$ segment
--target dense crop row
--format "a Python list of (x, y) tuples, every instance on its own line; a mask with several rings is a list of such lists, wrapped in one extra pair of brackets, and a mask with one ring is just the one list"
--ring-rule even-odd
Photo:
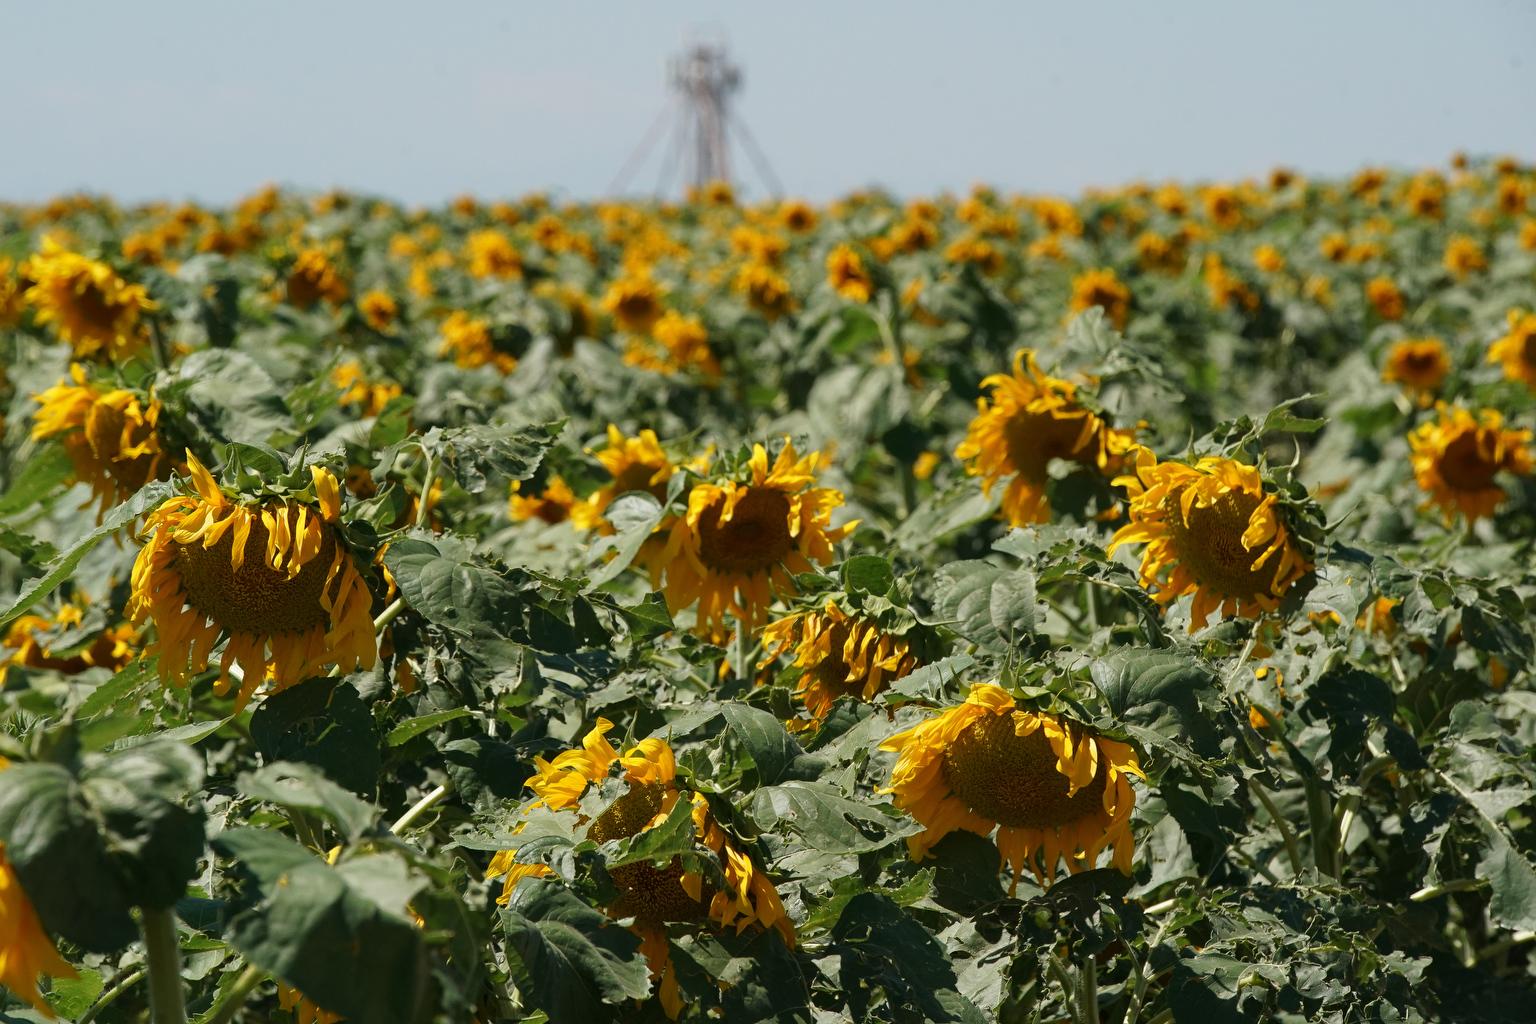
[(1536, 852), (1532, 611), (1536, 611), (1536, 173), (1512, 161), (1457, 161), (1445, 172), (1125, 188), (1069, 199), (1001, 195), (743, 204), (719, 184), (680, 205), (523, 200), (416, 212), (355, 195), (259, 193), (224, 211), (67, 197), (41, 207), (0, 206), (0, 974), (6, 1019), (364, 1021), (1050, 1021), (1527, 1019), (1536, 975)]

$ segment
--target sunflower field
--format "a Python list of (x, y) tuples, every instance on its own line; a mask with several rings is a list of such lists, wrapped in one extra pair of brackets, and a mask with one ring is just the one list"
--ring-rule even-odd
[(170, 1024), (683, 1021), (806, 1022), (1530, 1021), (1536, 983), (1536, 167), (1457, 155), (1445, 169), (1115, 188), (1068, 199), (988, 190), (907, 201), (868, 191), (831, 203), (743, 202), (722, 182), (678, 202), (459, 201), (427, 211), (349, 193), (260, 192), (220, 210), (74, 196), (0, 212), (0, 1020)]

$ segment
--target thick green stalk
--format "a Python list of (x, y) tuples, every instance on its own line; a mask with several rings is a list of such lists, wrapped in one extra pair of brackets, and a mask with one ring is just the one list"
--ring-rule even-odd
[(181, 960), (178, 935), (174, 913), (171, 908), (142, 908), (141, 925), (146, 952), (146, 959), (149, 981), (152, 1024), (186, 1024), (187, 1020), (181, 971)]

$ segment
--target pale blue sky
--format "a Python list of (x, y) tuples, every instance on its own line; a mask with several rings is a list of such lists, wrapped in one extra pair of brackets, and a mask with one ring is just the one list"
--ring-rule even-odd
[[(739, 109), (790, 193), (821, 199), (875, 182), (906, 194), (964, 187), (978, 180), (1038, 192), (1143, 179), (1240, 176), (1285, 163), (1315, 173), (1341, 173), (1372, 161), (1412, 167), (1442, 163), (1454, 148), (1536, 157), (1536, 4), (1527, 0), (1377, 0), (1009, 2), (671, 2), (591, 3), (437, 2), (145, 2), (0, 0), (0, 199), (33, 200), (84, 186), (130, 200), (189, 197), (223, 203), (269, 180), (309, 188), (339, 185), (414, 202), (439, 202), (462, 192), (504, 197), (540, 187), (580, 198), (603, 193), (665, 102), (664, 61), (700, 26), (719, 32), (746, 73)], [(648, 190), (658, 175), (654, 163), (634, 180)]]

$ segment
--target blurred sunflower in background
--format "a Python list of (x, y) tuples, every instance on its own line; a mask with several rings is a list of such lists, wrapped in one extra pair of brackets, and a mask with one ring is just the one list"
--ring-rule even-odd
[[(525, 522), (536, 519), (550, 525), (561, 523), (573, 519), (573, 512), (582, 505), (566, 481), (557, 474), (548, 479), (543, 490), (536, 495), (524, 495), (520, 493), (522, 481), (512, 481), (508, 509), (509, 517), (515, 522)], [(586, 529), (586, 521), (575, 524)]]
[(71, 364), (69, 379), (34, 396), (39, 405), (31, 434), (34, 439), (58, 438), (69, 456), (79, 481), (88, 485), (100, 504), (101, 512), (132, 495), (151, 480), (167, 478), (173, 467), (163, 450), (157, 427), (161, 408), (157, 400), (123, 388), (99, 388), (88, 379), (84, 366)]
[(378, 658), (369, 591), (338, 528), (341, 506), (338, 481), (325, 467), (310, 466), (310, 487), (282, 495), (232, 499), (190, 451), (187, 462), (194, 494), (170, 497), (147, 518), (147, 539), (134, 562), (129, 615), (136, 624), (152, 619), (158, 635), (145, 652), (157, 656), (160, 679), (168, 685), (186, 686), (192, 675), (205, 669), (219, 640), (226, 642), (215, 692), (228, 692), (232, 666), (242, 672), (235, 703), (242, 708), (265, 681), (272, 679), (272, 693), (293, 686), (330, 665), (345, 672), (373, 666)]
[[(38, 988), (37, 980), (40, 975), (56, 978), (78, 978), (77, 971), (60, 956), (54, 943), (43, 928), (35, 910), (5, 853), (4, 845), (0, 843), (0, 985), (29, 1004), (47, 1018), (56, 1016)], [(9, 763), (0, 758), (0, 771)]]
[(850, 245), (842, 243), (833, 248), (826, 258), (827, 281), (836, 293), (845, 299), (858, 303), (868, 303), (874, 291), (874, 282), (859, 253)]
[(1118, 277), (1114, 270), (1109, 268), (1100, 268), (1086, 271), (1073, 279), (1069, 308), (1074, 313), (1080, 313), (1095, 307), (1101, 308), (1116, 330), (1124, 330), (1129, 314), (1131, 299), (1131, 292)]
[[(661, 1004), (670, 1018), (677, 1019), (683, 1006), (668, 940), (669, 923), (703, 923), (740, 932), (751, 926), (774, 931), (792, 948), (796, 933), (775, 886), (758, 863), (718, 826), (702, 794), (686, 794), (678, 787), (674, 753), (666, 741), (655, 737), (641, 741), (621, 754), (605, 739), (614, 723), (600, 718), (578, 748), (565, 751), (551, 760), (535, 758), (535, 773), (527, 784), (536, 797), (529, 809), (545, 807), (557, 812), (577, 813), (588, 788), (607, 779), (616, 764), (627, 790), (586, 825), (586, 838), (598, 843), (628, 839), (666, 822), (680, 799), (690, 800), (695, 842), (702, 854), (715, 857), (726, 886), (717, 889), (711, 879), (676, 856), (662, 866), (642, 859), (607, 869), (619, 897), (605, 909), (615, 919), (634, 918), (632, 929), (640, 937)], [(515, 849), (496, 854), (487, 870), (487, 878), (503, 878), (503, 891), (497, 902), (506, 905), (520, 880), (550, 875), (547, 865), (518, 863)]]
[(1438, 338), (1408, 339), (1396, 341), (1388, 352), (1382, 375), (1384, 381), (1399, 383), (1423, 405), (1429, 405), (1450, 371), (1451, 363), (1445, 343)]
[(1508, 330), (1491, 345), (1487, 357), (1489, 363), (1500, 363), (1506, 379), (1523, 382), (1531, 390), (1536, 391), (1536, 313), (1513, 308), (1506, 315)]
[(1483, 408), (1476, 417), (1464, 408), (1439, 403), (1436, 409), (1436, 417), (1417, 426), (1408, 437), (1414, 474), (1419, 487), (1429, 495), (1429, 504), (1439, 507), (1448, 523), (1458, 514), (1471, 521), (1491, 516), (1507, 495), (1495, 479), (1501, 471), (1523, 476), (1532, 473), (1532, 430), (1505, 430), (1500, 412)]
[(686, 513), (661, 526), (665, 541), (640, 555), (648, 564), (653, 589), (663, 591), (672, 613), (697, 604), (697, 628), (707, 635), (723, 635), (725, 615), (733, 615), (748, 631), (759, 626), (776, 594), (794, 594), (793, 575), (832, 562), (834, 544), (846, 537), (858, 523), (830, 526), (830, 515), (844, 502), (841, 491), (814, 485), (821, 452), (800, 456), (788, 441), (770, 466), (766, 447), (756, 443), (745, 466), (746, 480), (720, 479), (696, 483), (689, 492)]
[(1043, 886), (1051, 883), (1062, 860), (1072, 874), (1096, 866), (1101, 852), (1111, 850), (1113, 867), (1129, 875), (1135, 850), (1129, 819), (1136, 800), (1128, 777), (1144, 777), (1135, 752), (1128, 744), (1101, 736), (1067, 719), (1018, 707), (1010, 693), (993, 683), (973, 684), (965, 701), (887, 739), (879, 748), (899, 754), (884, 792), (893, 794), (895, 804), (926, 827), (907, 841), (912, 859), (921, 861), (942, 838), (959, 829), (995, 839), (999, 852), (1012, 869), (1014, 890), (1026, 867)]
[(72, 600), (66, 602), (50, 617), (37, 614), (23, 614), (9, 624), (0, 643), (0, 686), (4, 685), (9, 669), (13, 667), (40, 669), (73, 675), (94, 666), (116, 671), (135, 657), (138, 631), (129, 623), (104, 624), (98, 629), (88, 629), (86, 621), (90, 603), (84, 594), (77, 592)]
[(955, 453), (965, 463), (968, 475), (981, 476), (984, 490), (989, 494), (1003, 479), (1009, 479), (1002, 500), (1002, 513), (1011, 525), (1020, 526), (1050, 521), (1051, 512), (1047, 490), (1051, 462), (1062, 459), (1107, 472), (1117, 472), (1120, 458), (1133, 445), (1131, 432), (1109, 427), (1102, 417), (1079, 402), (1076, 384), (1041, 372), (1030, 349), (1016, 352), (1011, 374), (993, 374), (983, 378), (982, 387), (990, 392), (977, 400), (977, 413)]
[(664, 313), (661, 290), (646, 272), (633, 272), (615, 280), (610, 286), (602, 301), (602, 307), (618, 324), (623, 330), (640, 335), (648, 333)]
[(38, 324), (51, 324), (62, 341), (71, 345), (76, 359), (106, 358), (115, 361), (126, 359), (142, 348), (147, 340), (142, 316), (158, 308), (142, 285), (127, 283), (111, 266), (65, 249), (51, 238), (44, 238), (41, 251), (22, 264), (21, 276), (32, 283), (24, 295), (35, 311)]
[(612, 529), (603, 518), (608, 506), (620, 495), (633, 491), (642, 491), (650, 494), (660, 502), (666, 502), (668, 483), (678, 468), (663, 449), (654, 430), (644, 429), (632, 437), (627, 437), (616, 425), (609, 423), (606, 434), (607, 446), (591, 453), (609, 475), (610, 481), (591, 495), (575, 513), (579, 525), (585, 528), (598, 527), (608, 533)]
[(345, 301), (349, 293), (349, 286), (325, 249), (307, 246), (298, 252), (289, 267), (283, 281), (283, 296), (288, 304), (302, 310), (308, 310), (323, 301), (335, 307)]
[(1266, 491), (1258, 469), (1224, 457), (1206, 456), (1193, 465), (1175, 461), (1159, 462), (1150, 450), (1140, 447), (1133, 472), (1114, 481), (1129, 493), (1129, 522), (1117, 531), (1108, 548), (1110, 554), (1125, 544), (1144, 544), (1139, 579), (1157, 602), (1166, 605), (1186, 594), (1193, 595), (1190, 633), (1202, 628), (1211, 613), (1249, 618), (1277, 609), (1282, 598), (1312, 567), (1275, 495)]
[(517, 368), (517, 359), (510, 354), (495, 349), (489, 322), (463, 311), (454, 311), (447, 316), (439, 326), (439, 332), (442, 338), (441, 354), (452, 356), (456, 365), (470, 370), (489, 365), (493, 366), (501, 373), (508, 374)]

